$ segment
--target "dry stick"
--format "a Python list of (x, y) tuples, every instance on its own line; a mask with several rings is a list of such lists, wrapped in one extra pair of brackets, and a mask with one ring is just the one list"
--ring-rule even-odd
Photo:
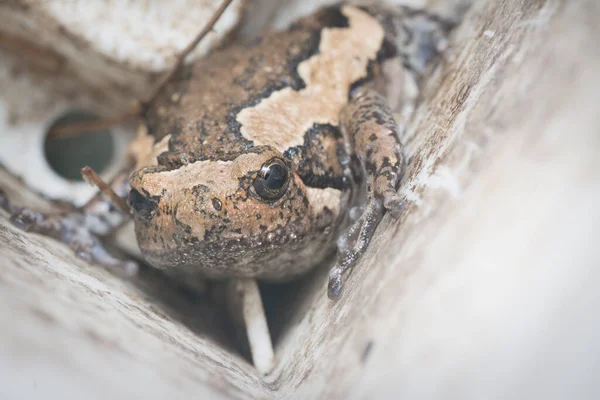
[(123, 123), (132, 118), (137, 118), (141, 116), (142, 108), (140, 103), (136, 101), (136, 104), (126, 111), (120, 114), (109, 117), (91, 121), (77, 122), (69, 123), (52, 127), (48, 133), (48, 138), (53, 140), (56, 139), (62, 139), (75, 136), (79, 136), (79, 134), (94, 132), (114, 126)]
[(85, 180), (99, 188), (101, 192), (110, 198), (111, 202), (117, 206), (126, 214), (130, 214), (130, 209), (128, 205), (121, 197), (117, 195), (111, 187), (99, 177), (97, 173), (89, 166), (86, 166), (81, 169), (81, 173)]
[(151, 103), (168, 83), (183, 63), (186, 57), (211, 30), (233, 0), (225, 0), (215, 12), (205, 27), (183, 51), (178, 57), (175, 64), (157, 85), (147, 100), (141, 104), (145, 106)]
[(60, 126), (56, 126), (49, 131), (48, 138), (55, 139), (76, 136), (85, 132), (91, 132), (110, 127), (124, 122), (130, 119), (141, 117), (148, 105), (152, 103), (172, 78), (184, 62), (187, 56), (212, 29), (222, 15), (233, 0), (224, 0), (203, 29), (188, 45), (179, 55), (174, 65), (158, 83), (152, 91), (149, 97), (144, 101), (139, 101), (129, 110), (120, 114), (105, 119), (76, 123)]

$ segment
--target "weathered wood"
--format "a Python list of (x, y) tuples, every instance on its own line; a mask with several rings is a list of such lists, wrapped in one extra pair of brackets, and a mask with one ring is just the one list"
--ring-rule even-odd
[[(65, 72), (82, 80), (88, 85), (112, 97), (112, 101), (118, 104), (125, 95), (133, 96), (129, 100), (147, 95), (148, 85), (153, 83), (156, 77), (153, 73), (165, 71), (175, 60), (177, 56), (199, 31), (199, 27), (208, 21), (220, 4), (222, 0), (185, 0), (173, 3), (157, 2), (127, 2), (108, 0), (91, 2), (76, 0), (2, 0), (0, 4), (0, 19), (3, 23), (0, 29), (0, 46), (34, 58), (44, 56), (36, 61), (39, 66), (55, 73)], [(189, 58), (198, 58), (226, 37), (237, 24), (244, 6), (244, 0), (236, 0), (217, 24), (214, 31), (204, 39)], [(45, 48), (53, 52), (40, 51)]]
[(223, 340), (213, 310), (199, 301), (188, 300), (147, 270), (141, 284), (128, 283), (74, 259), (66, 248), (42, 237), (20, 233), (0, 218), (0, 318), (2, 329), (0, 341), (0, 398), (49, 396), (95, 398), (143, 396), (147, 398), (202, 398), (209, 395), (225, 398), (597, 398), (597, 384), (600, 329), (597, 314), (600, 253), (594, 237), (600, 222), (600, 115), (596, 107), (600, 88), (600, 7), (594, 0), (477, 1), (451, 39), (453, 54), (434, 74), (404, 138), (411, 158), (403, 193), (411, 203), (399, 222), (386, 217), (367, 256), (348, 280), (344, 296), (337, 304), (326, 300), (326, 266), (282, 296), (279, 308), (271, 307), (276, 335), (276, 368), (264, 379)]

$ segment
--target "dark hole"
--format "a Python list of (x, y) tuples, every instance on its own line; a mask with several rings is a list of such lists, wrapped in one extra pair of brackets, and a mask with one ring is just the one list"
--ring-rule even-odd
[[(82, 167), (88, 165), (98, 173), (102, 173), (110, 164), (113, 157), (114, 149), (114, 138), (109, 130), (101, 130), (96, 132), (92, 131), (71, 137), (54, 139), (49, 140), (47, 137), (44, 145), (44, 152), (47, 162), (55, 172), (65, 179), (79, 181), (83, 181), (80, 171)], [(77, 110), (65, 113), (54, 122), (50, 128), (76, 122), (91, 121), (99, 118), (95, 114), (84, 111)]]
[(274, 347), (277, 346), (290, 327), (295, 325), (299, 321), (307, 315), (313, 305), (312, 297), (316, 294), (320, 299), (320, 301), (328, 301), (323, 284), (327, 279), (329, 268), (335, 260), (335, 254), (332, 254), (323, 264), (316, 267), (305, 275), (286, 283), (271, 283), (259, 282), (264, 307)]

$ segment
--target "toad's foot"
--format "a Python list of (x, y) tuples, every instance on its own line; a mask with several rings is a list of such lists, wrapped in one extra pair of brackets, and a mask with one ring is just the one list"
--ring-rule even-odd
[(338, 239), (338, 261), (329, 273), (328, 297), (333, 300), (337, 299), (342, 295), (343, 274), (351, 269), (365, 252), (377, 227), (386, 211), (396, 217), (400, 215), (403, 203), (396, 190), (403, 171), (404, 161), (401, 145), (398, 134), (398, 127), (384, 98), (372, 90), (365, 89), (355, 91), (349, 104), (342, 113), (342, 127), (345, 134), (353, 141), (355, 154), (361, 162), (367, 185), (367, 202), (362, 212), (346, 232)]
[(127, 277), (135, 275), (138, 269), (137, 263), (129, 260), (122, 260), (114, 256), (106, 250), (99, 237), (110, 233), (124, 222), (129, 217), (108, 202), (104, 195), (100, 193), (85, 206), (71, 212), (61, 212), (45, 214), (27, 208), (17, 207), (10, 202), (4, 192), (0, 190), (0, 207), (10, 214), (10, 222), (15, 226), (27, 232), (32, 232), (51, 237), (68, 245), (74, 252), (77, 257), (86, 261), (99, 264), (122, 276)]

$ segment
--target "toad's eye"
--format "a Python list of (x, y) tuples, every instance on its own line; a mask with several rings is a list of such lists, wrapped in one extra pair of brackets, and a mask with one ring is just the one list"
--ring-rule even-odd
[(261, 169), (253, 184), (257, 194), (263, 199), (272, 201), (281, 198), (287, 189), (289, 181), (289, 170), (283, 160), (277, 158), (273, 158), (264, 164)]

